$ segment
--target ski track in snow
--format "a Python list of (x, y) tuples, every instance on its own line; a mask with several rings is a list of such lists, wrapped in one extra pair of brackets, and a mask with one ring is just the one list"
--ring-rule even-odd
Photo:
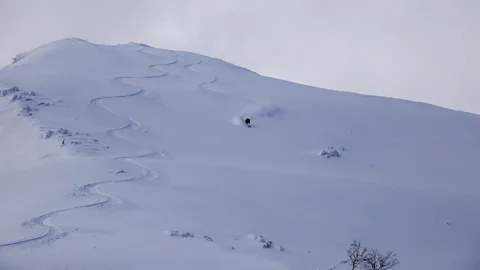
[(200, 87), (202, 89), (212, 92), (212, 93), (227, 97), (229, 97), (231, 96), (223, 92), (215, 90), (212, 89), (207, 87), (206, 85), (213, 84), (217, 82), (217, 77), (214, 77), (213, 79), (206, 82), (201, 83), (197, 86)]
[[(213, 83), (217, 82), (217, 78), (215, 75), (213, 78), (209, 80), (198, 84), (198, 87), (205, 90), (218, 94), (226, 96), (228, 96), (227, 94), (222, 92), (211, 89), (205, 86), (209, 84), (215, 84)], [(197, 62), (192, 64), (188, 64), (183, 67), (184, 69), (195, 72), (199, 72), (192, 68), (192, 67), (196, 65), (200, 65), (203, 64), (203, 61), (199, 61)]]
[[(122, 203), (122, 200), (99, 190), (98, 187), (105, 184), (116, 183), (123, 183), (144, 180), (152, 180), (158, 178), (158, 172), (151, 170), (134, 159), (149, 158), (154, 157), (158, 155), (160, 151), (156, 148), (147, 153), (140, 155), (130, 155), (117, 157), (113, 160), (123, 160), (131, 163), (143, 170), (143, 173), (139, 176), (121, 180), (104, 181), (87, 184), (75, 190), (84, 194), (89, 197), (97, 197), (97, 201), (95, 202), (78, 206), (65, 208), (49, 212), (26, 221), (21, 225), (28, 228), (41, 227), (46, 228), (45, 232), (38, 236), (19, 240), (4, 244), (0, 244), (0, 247), (10, 247), (28, 244), (36, 244), (43, 245), (52, 243), (68, 235), (68, 233), (63, 230), (51, 221), (52, 217), (60, 213), (72, 210), (88, 208), (104, 205), (114, 200), (118, 203)], [(90, 104), (97, 108), (104, 110), (118, 117), (123, 118), (127, 121), (126, 125), (121, 127), (107, 130), (106, 133), (113, 137), (115, 136), (135, 143), (127, 137), (119, 135), (117, 133), (129, 129), (136, 129), (141, 126), (137, 121), (121, 115), (117, 113), (102, 102), (106, 99), (129, 98), (137, 96), (145, 92), (143, 88), (133, 93), (121, 95), (98, 97), (91, 100)], [(176, 64), (179, 60), (175, 60), (164, 64), (160, 64), (150, 65), (149, 68), (155, 68), (161, 70), (165, 74), (158, 75), (131, 77), (115, 77), (114, 80), (126, 84), (133, 85), (122, 80), (136, 78), (142, 79), (161, 78), (169, 75), (169, 73), (159, 69), (159, 66)]]
[[(38, 108), (41, 112), (32, 115), (34, 130), (23, 123), (25, 118), (11, 118), (26, 102), (27, 96), (3, 98), (0, 116), (8, 121), (1, 141), (19, 155), (5, 155), (6, 181), (5, 200), (19, 201), (16, 205), (5, 205), (5, 218), (12, 215), (0, 245), (0, 270), (4, 265), (28, 268), (82, 267), (143, 268), (156, 264), (194, 269), (203, 264), (207, 268), (270, 269), (325, 269), (342, 266), (337, 263), (351, 240), (366, 240), (382, 250), (397, 252), (404, 267), (443, 270), (470, 265), (471, 253), (480, 220), (472, 214), (479, 199), (474, 193), (477, 170), (474, 156), (480, 149), (475, 147), (478, 119), (469, 114), (418, 102), (316, 88), (261, 76), (253, 77), (235, 70), (247, 70), (215, 58), (188, 52), (158, 49), (137, 43), (97, 46), (74, 38), (32, 50), (23, 62), (0, 71), (0, 76), (10, 81), (6, 89), (0, 80), (0, 90), (10, 90), (10, 83), (19, 85), (22, 90), (35, 90), (39, 96), (31, 100), (32, 109)], [(344, 146), (349, 149), (343, 160), (325, 161), (320, 154)], [(204, 132), (201, 125), (203, 114), (222, 124)], [(49, 180), (47, 175), (58, 170), (55, 159), (65, 160), (55, 178)], [(395, 231), (377, 230), (373, 225), (379, 220)], [(104, 222), (101, 229), (89, 220), (99, 215)], [(244, 129), (246, 117), (253, 119), (252, 130)], [(46, 175), (47, 183), (33, 183), (38, 175)], [(180, 122), (178, 129), (166, 131), (163, 127)], [(178, 158), (167, 157), (173, 148), (178, 149)], [(60, 151), (54, 151), (62, 138), (65, 142)], [(28, 137), (19, 139), (15, 132), (24, 132)], [(200, 131), (199, 136), (189, 137), (189, 131)], [(345, 222), (346, 215), (356, 219), (354, 223)], [(32, 159), (24, 160), (23, 153), (31, 153)], [(193, 264), (183, 259), (193, 254)], [(222, 131), (228, 132), (230, 138), (222, 138)], [(34, 189), (25, 190), (31, 181)], [(9, 235), (9, 227), (18, 233)], [(418, 165), (415, 173), (408, 169)], [(221, 218), (233, 214), (230, 219)]]
[[(198, 84), (198, 87), (204, 90), (226, 97), (233, 97), (233, 95), (220, 91), (212, 89), (207, 87), (207, 85), (211, 84), (215, 84), (218, 80), (218, 79), (215, 75), (213, 78), (207, 81)], [(192, 67), (196, 65), (200, 65), (204, 63), (203, 61), (198, 61), (198, 62), (190, 64), (186, 64), (183, 68), (190, 71), (197, 72), (198, 74), (198, 71), (192, 68)], [(256, 103), (247, 98), (242, 96), (242, 98), (254, 104)]]
[(198, 61), (198, 62), (190, 64), (183, 65), (185, 66), (182, 68), (187, 69), (192, 71), (196, 71), (190, 68), (195, 65), (199, 65), (203, 63), (203, 61)]
[[(103, 103), (103, 100), (110, 99), (121, 98), (125, 98), (137, 96), (145, 92), (142, 88), (141, 90), (138, 91), (130, 94), (114, 96), (100, 97), (95, 98), (90, 101), (91, 105), (95, 106), (96, 107), (107, 111), (113, 114), (118, 117), (123, 117), (112, 110), (107, 106)], [(107, 134), (112, 136), (114, 132), (118, 132), (132, 127), (134, 125), (140, 126), (137, 122), (127, 118), (124, 118), (127, 120), (127, 124), (124, 126), (117, 128), (111, 129), (106, 131)], [(116, 80), (120, 78), (126, 78), (124, 77), (118, 77), (114, 79)], [(121, 136), (124, 138), (126, 137)]]
[[(219, 79), (215, 76), (210, 80), (199, 84), (198, 86), (203, 89), (211, 92), (229, 97), (232, 97), (236, 96), (245, 100), (254, 105), (258, 105), (256, 104), (258, 103), (249, 98), (245, 96), (241, 95), (235, 95), (229, 94), (206, 87), (206, 85), (216, 83)], [(189, 70), (195, 72), (199, 72), (192, 68), (192, 67), (196, 65), (201, 65), (205, 62), (201, 61), (198, 61), (198, 62), (190, 64), (184, 65), (183, 69)]]
[[(116, 183), (124, 183), (145, 180), (153, 180), (158, 178), (158, 172), (147, 167), (135, 160), (138, 159), (156, 157), (161, 151), (157, 149), (152, 149), (148, 152), (140, 155), (130, 155), (115, 157), (113, 159), (129, 162), (136, 166), (143, 171), (141, 175), (135, 177), (119, 180), (102, 181), (86, 184), (74, 190), (74, 194), (80, 194), (87, 197), (97, 197), (96, 201), (92, 203), (71, 207), (61, 209), (49, 212), (26, 221), (21, 226), (29, 228), (42, 227), (47, 230), (40, 235), (35, 237), (23, 239), (8, 243), (0, 244), (0, 247), (10, 247), (28, 245), (33, 247), (47, 245), (67, 236), (71, 232), (67, 232), (51, 221), (54, 216), (63, 212), (106, 205), (112, 202), (118, 204), (123, 203), (122, 199), (98, 190), (101, 185)], [(127, 129), (138, 130), (142, 125), (133, 119), (123, 116), (104, 104), (105, 100), (125, 98), (130, 98), (142, 95), (146, 95), (146, 91), (142, 88), (134, 92), (121, 95), (95, 97), (90, 101), (90, 105), (96, 108), (109, 113), (125, 120), (126, 124), (120, 127), (109, 129), (105, 131), (107, 135), (125, 140), (135, 144), (135, 142), (126, 136), (120, 134)], [(113, 81), (117, 81), (123, 84), (139, 87), (123, 80), (134, 79), (149, 79), (162, 78), (170, 75), (169, 73), (161, 69), (160, 66), (174, 65), (178, 63), (178, 58), (166, 63), (149, 65), (148, 68), (156, 69), (164, 73), (158, 75), (138, 76), (121, 76), (113, 78)], [(208, 88), (207, 85), (216, 83), (219, 80), (214, 75), (212, 79), (199, 83), (198, 87), (204, 90), (228, 97), (234, 97), (232, 95)], [(198, 73), (192, 66), (204, 64), (202, 60), (196, 63), (184, 65), (183, 68)], [(241, 97), (250, 103), (257, 104), (250, 99), (242, 96)], [(142, 50), (138, 52), (149, 54)]]

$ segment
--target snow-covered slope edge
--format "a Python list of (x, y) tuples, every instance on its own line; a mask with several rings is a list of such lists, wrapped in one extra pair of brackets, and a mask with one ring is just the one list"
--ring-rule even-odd
[[(95, 45), (78, 39), (69, 39), (51, 43), (29, 53), (21, 60), (0, 71), (0, 80), (27, 93), (35, 92), (35, 100), (26, 94), (8, 104), (23, 107), (24, 102), (33, 102), (30, 115), (8, 115), (25, 118), (41, 128), (35, 136), (51, 131), (51, 139), (34, 141), (55, 154), (43, 157), (41, 165), (0, 172), (2, 196), (0, 242), (6, 244), (1, 248), (0, 262), (13, 269), (29, 269), (40, 264), (48, 268), (97, 269), (150, 269), (154, 268), (199, 269), (327, 269), (345, 258), (345, 250), (354, 238), (362, 240), (370, 247), (396, 251), (401, 259), (400, 269), (469, 267), (480, 219), (472, 214), (479, 204), (477, 156), (479, 132), (479, 116), (451, 111), (425, 104), (318, 89), (264, 77), (222, 61), (191, 53), (156, 49), (140, 44), (112, 46)], [(244, 117), (252, 118), (252, 128), (245, 128)], [(22, 143), (8, 137), (6, 146)], [(28, 164), (40, 164), (33, 157)], [(65, 137), (66, 147), (58, 147)], [(28, 129), (23, 125), (12, 129)]]

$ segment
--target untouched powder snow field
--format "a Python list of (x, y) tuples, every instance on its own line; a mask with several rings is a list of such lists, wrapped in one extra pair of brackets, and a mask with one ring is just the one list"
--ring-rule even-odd
[[(355, 238), (370, 248), (396, 252), (400, 263), (395, 269), (478, 270), (480, 251), (480, 116), (420, 103), (314, 88), (265, 77), (221, 60), (186, 52), (156, 49), (143, 44), (97, 45), (78, 39), (66, 39), (50, 43), (24, 54), (19, 61), (0, 70), (0, 269), (259, 269), (325, 270), (331, 268), (350, 269), (338, 263), (347, 258), (346, 250)], [(253, 120), (249, 129), (243, 122), (247, 116)], [(262, 248), (266, 241), (272, 241), (272, 248)]]

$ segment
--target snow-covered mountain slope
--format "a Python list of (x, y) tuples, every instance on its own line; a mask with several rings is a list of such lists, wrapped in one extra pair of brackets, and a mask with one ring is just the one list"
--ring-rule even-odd
[[(397, 253), (401, 264), (395, 269), (472, 269), (479, 251), (474, 249), (480, 233), (480, 166), (480, 116), (449, 110), (426, 104), (314, 88), (265, 77), (223, 61), (192, 53), (157, 49), (134, 43), (114, 46), (98, 45), (77, 39), (66, 39), (47, 44), (23, 55), (22, 59), (0, 71), (0, 169), (0, 269), (308, 269), (349, 268), (338, 263), (347, 258), (346, 250), (355, 238), (369, 247)], [(272, 248), (263, 248), (262, 239), (274, 241)], [(242, 120), (251, 117), (252, 127), (248, 128)]]

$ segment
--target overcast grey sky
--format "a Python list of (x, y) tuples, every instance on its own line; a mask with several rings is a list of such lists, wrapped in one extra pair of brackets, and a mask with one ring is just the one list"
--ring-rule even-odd
[(155, 47), (191, 51), (217, 57), (254, 70), (264, 75), (326, 88), (422, 101), (461, 110), (480, 113), (480, 0), (474, 0), (212, 0), (0, 0), (0, 66), (6, 65), (15, 54), (53, 40), (68, 37), (84, 38), (96, 43), (114, 44), (134, 41), (148, 44)]

